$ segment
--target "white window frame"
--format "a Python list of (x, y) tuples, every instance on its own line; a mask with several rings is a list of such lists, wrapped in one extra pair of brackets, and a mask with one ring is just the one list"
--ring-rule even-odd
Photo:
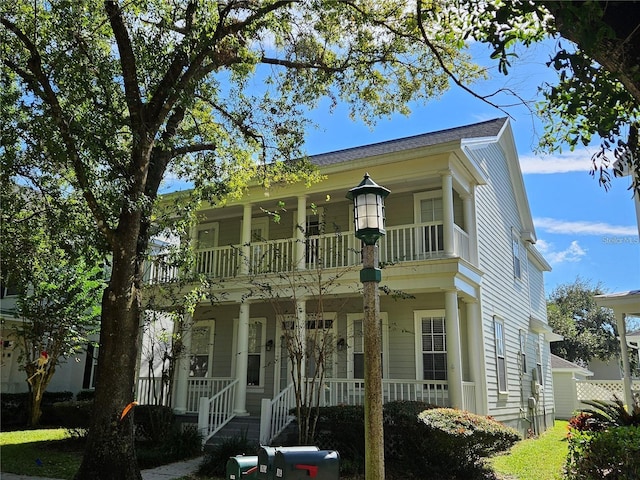
[[(498, 391), (501, 394), (507, 394), (509, 386), (507, 360), (505, 338), (505, 324), (502, 318), (494, 315), (493, 320), (493, 331), (495, 352), (496, 379)], [(500, 384), (501, 372), (504, 379), (504, 385)]]
[[(362, 320), (364, 329), (364, 324), (363, 313), (349, 313), (347, 316), (347, 336), (345, 340), (347, 347), (347, 365), (347, 379), (354, 379), (354, 357), (355, 349), (354, 326), (354, 321)], [(383, 378), (389, 379), (389, 333), (388, 312), (380, 312), (382, 343), (382, 372)]]
[[(424, 317), (435, 318), (440, 318), (444, 319), (444, 324), (445, 328), (444, 332), (445, 340), (444, 350), (443, 352), (448, 359), (448, 355), (446, 341), (446, 311), (443, 309), (436, 309), (434, 310), (418, 310), (414, 311), (415, 346), (415, 376), (416, 380), (425, 381), (423, 373), (424, 368), (423, 355), (422, 328), (422, 321)], [(448, 371), (446, 380), (427, 380), (436, 382), (441, 381), (448, 381)]]
[(543, 355), (543, 343), (540, 338), (539, 334), (536, 344), (536, 369), (538, 370), (537, 375), (537, 381), (538, 385), (544, 387), (544, 374), (542, 361)]
[[(214, 248), (218, 246), (219, 232), (219, 222), (206, 222), (208, 223), (198, 224), (196, 228), (194, 238), (195, 246), (195, 250), (201, 250), (205, 249)], [(212, 228), (214, 229), (214, 242), (213, 240), (214, 245), (209, 247), (204, 248), (200, 248), (198, 241), (199, 233), (201, 231), (207, 230)]]
[[(444, 236), (444, 212), (447, 207), (444, 204), (444, 199), (442, 189), (437, 189), (429, 191), (414, 193), (414, 225), (422, 225), (423, 223), (421, 216), (421, 200), (440, 199), (442, 200), (443, 215), (442, 224), (443, 233), (441, 234)], [(423, 229), (416, 229), (416, 243), (418, 250), (422, 255), (438, 253), (444, 251), (444, 237), (441, 244), (437, 245), (438, 249), (431, 251), (425, 244), (425, 235)], [(438, 237), (437, 227), (435, 227), (436, 237), (436, 242)]]
[[(266, 343), (268, 340), (266, 337), (266, 331), (267, 319), (264, 317), (249, 318), (249, 325), (261, 323), (262, 329), (261, 333), (260, 358), (259, 385), (247, 385), (247, 391), (258, 393), (264, 392), (265, 382), (266, 358)], [(231, 367), (232, 375), (235, 375), (236, 371), (236, 359), (238, 354), (237, 343), (239, 322), (239, 318), (234, 318), (233, 327), (232, 363)]]
[[(276, 391), (280, 389), (282, 378), (282, 366), (277, 364), (281, 360), (286, 357), (287, 365), (286, 371), (287, 379), (287, 386), (291, 381), (292, 366), (287, 355), (283, 355), (283, 348), (286, 348), (285, 340), (282, 325), (284, 321), (296, 321), (295, 315), (290, 314), (288, 315), (276, 315), (276, 356), (275, 360), (276, 366), (274, 372), (274, 383)], [(330, 329), (335, 344), (338, 339), (337, 312), (323, 312), (323, 319), (332, 321), (332, 325)], [(334, 349), (331, 355), (330, 362), (331, 368), (334, 378), (337, 371), (337, 349), (334, 344)], [(315, 314), (311, 313), (307, 313), (304, 320), (306, 329), (307, 321), (312, 321)]]
[(523, 247), (519, 235), (513, 228), (512, 230), (512, 247), (513, 269), (513, 275), (515, 279), (522, 280), (523, 276), (523, 257), (522, 253)]
[(527, 359), (526, 361), (527, 353), (527, 347), (528, 333), (525, 329), (520, 329), (519, 334), (519, 351), (520, 373), (523, 375), (527, 373)]
[[(212, 374), (214, 346), (215, 330), (215, 320), (208, 320), (206, 321), (199, 321), (194, 324), (192, 328), (192, 331), (196, 329), (203, 328), (209, 328), (208, 350), (207, 352), (208, 360), (207, 358), (208, 371), (209, 375), (202, 377), (190, 377), (190, 368), (187, 374), (190, 378), (211, 378)], [(192, 346), (189, 352), (189, 360), (192, 355)]]

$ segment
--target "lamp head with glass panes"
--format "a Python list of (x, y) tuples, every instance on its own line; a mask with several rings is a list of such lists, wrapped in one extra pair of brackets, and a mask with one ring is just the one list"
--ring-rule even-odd
[(378, 238), (386, 233), (385, 226), (384, 198), (388, 196), (390, 192), (389, 190), (376, 184), (366, 172), (361, 183), (357, 186), (353, 188), (347, 193), (346, 197), (354, 202), (354, 214), (355, 236), (369, 245), (373, 245), (377, 242)]

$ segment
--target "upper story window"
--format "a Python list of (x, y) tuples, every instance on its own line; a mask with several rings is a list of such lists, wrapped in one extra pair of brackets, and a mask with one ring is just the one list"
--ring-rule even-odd
[(519, 237), (514, 230), (512, 233), (512, 242), (513, 264), (513, 270), (514, 278), (521, 279), (522, 277), (522, 248)]
[(441, 252), (444, 248), (444, 229), (443, 225), (444, 213), (443, 199), (441, 190), (434, 190), (436, 191), (424, 192), (414, 195), (414, 215), (415, 223), (422, 225), (418, 240), (418, 244), (421, 254), (426, 255), (437, 252)]
[(218, 223), (210, 223), (206, 224), (199, 225), (197, 230), (196, 237), (196, 249), (201, 250), (215, 247), (218, 243)]

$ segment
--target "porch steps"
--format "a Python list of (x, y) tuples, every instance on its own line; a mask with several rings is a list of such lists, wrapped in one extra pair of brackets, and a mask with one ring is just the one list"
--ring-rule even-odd
[(260, 421), (259, 416), (244, 416), (242, 417), (235, 417), (228, 423), (217, 433), (207, 441), (204, 447), (205, 451), (207, 451), (229, 439), (246, 436), (248, 443), (259, 447)]

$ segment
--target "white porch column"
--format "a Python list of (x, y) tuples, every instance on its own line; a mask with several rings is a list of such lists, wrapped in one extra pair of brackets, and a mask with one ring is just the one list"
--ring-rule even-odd
[(239, 416), (248, 415), (246, 408), (247, 380), (248, 354), (249, 327), (250, 311), (250, 307), (248, 303), (241, 303), (239, 310), (239, 315), (236, 352), (237, 352), (235, 377), (239, 382), (236, 389), (236, 393), (234, 413)]
[(252, 204), (245, 204), (243, 207), (243, 215), (241, 235), (241, 250), (242, 256), (239, 268), (240, 274), (249, 274), (250, 256), (251, 226)]
[(478, 300), (474, 302), (467, 304), (467, 315), (469, 354), (472, 379), (475, 385), (476, 413), (482, 415), (488, 415), (488, 405), (486, 381), (486, 368), (484, 350), (484, 338), (480, 304)]
[(462, 408), (463, 399), (462, 384), (462, 369), (461, 352), (460, 331), (457, 294), (456, 290), (449, 290), (445, 292), (445, 312), (446, 334), (447, 368), (449, 399), (452, 408)]
[[(191, 345), (192, 335), (191, 336), (192, 324), (192, 316), (189, 314), (185, 314), (184, 323), (183, 322), (184, 330), (182, 333), (183, 350), (184, 354), (180, 356), (177, 360), (174, 389), (173, 393), (174, 397), (174, 411), (177, 413), (185, 413), (187, 410), (188, 386)], [(174, 325), (174, 334), (178, 333)]]
[(626, 314), (618, 311), (614, 310), (618, 333), (620, 340), (622, 363), (623, 361), (623, 375), (624, 397), (626, 407), (629, 412), (633, 407), (633, 398), (631, 388), (631, 372), (629, 358), (628, 346), (626, 336)]
[(441, 173), (443, 201), (443, 244), (444, 254), (447, 258), (453, 256), (454, 252), (454, 219), (453, 196), (452, 175), (451, 171), (448, 170)]
[(296, 244), (295, 250), (296, 258), (296, 270), (304, 270), (306, 267), (306, 259), (305, 261), (306, 254), (305, 233), (306, 227), (306, 196), (299, 196), (297, 199), (297, 213), (295, 234)]
[(475, 265), (478, 265), (478, 252), (477, 237), (475, 215), (475, 211), (473, 203), (473, 198), (471, 194), (464, 194), (462, 197), (463, 203), (464, 229), (468, 235), (469, 239), (469, 252), (470, 256), (469, 261)]

